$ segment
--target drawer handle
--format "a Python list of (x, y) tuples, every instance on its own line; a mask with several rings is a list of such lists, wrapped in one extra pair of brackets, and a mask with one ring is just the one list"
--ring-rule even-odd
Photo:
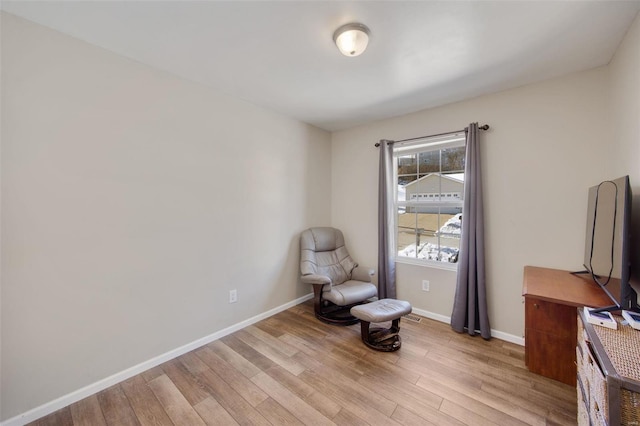
[(539, 309), (539, 305), (537, 303), (533, 303), (535, 304), (533, 305), (535, 309)]

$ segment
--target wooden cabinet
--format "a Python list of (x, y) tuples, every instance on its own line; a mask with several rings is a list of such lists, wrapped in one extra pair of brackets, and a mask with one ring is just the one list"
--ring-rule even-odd
[[(531, 297), (527, 297), (525, 301), (525, 362), (530, 371), (573, 385), (575, 381), (575, 368), (566, 368), (572, 366), (575, 358), (576, 312), (576, 307), (546, 301)], [(567, 326), (558, 326), (563, 323)]]
[(590, 324), (584, 319), (584, 315), (580, 312), (577, 324), (577, 345), (576, 349), (578, 410), (578, 425), (640, 425), (640, 332), (621, 322), (621, 317), (616, 317), (619, 329), (615, 330)]
[(601, 289), (587, 277), (560, 270), (527, 266), (524, 270), (523, 293), (525, 300), (525, 363), (530, 371), (571, 385), (576, 385), (576, 351), (577, 337), (576, 308), (583, 306), (601, 307), (610, 305), (611, 301)]

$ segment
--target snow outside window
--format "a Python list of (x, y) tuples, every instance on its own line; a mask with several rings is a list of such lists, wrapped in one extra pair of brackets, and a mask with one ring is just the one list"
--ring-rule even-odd
[(394, 160), (396, 175), (395, 211), (397, 211), (395, 241), (399, 261), (411, 259), (420, 263), (452, 267), (457, 263), (460, 243), (461, 222), (463, 217), (463, 198), (465, 155), (465, 134), (461, 133), (426, 139), (408, 144), (394, 144)]

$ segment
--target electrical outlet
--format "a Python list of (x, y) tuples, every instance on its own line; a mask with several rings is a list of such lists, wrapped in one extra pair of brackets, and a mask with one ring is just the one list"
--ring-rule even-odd
[(229, 295), (229, 303), (236, 303), (238, 300), (237, 291), (235, 288), (234, 290), (230, 290)]
[(422, 290), (428, 292), (429, 290), (429, 286), (430, 284), (428, 280), (423, 280), (422, 283)]

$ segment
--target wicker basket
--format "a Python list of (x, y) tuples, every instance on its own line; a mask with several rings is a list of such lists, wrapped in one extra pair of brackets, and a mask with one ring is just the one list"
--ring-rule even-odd
[(596, 426), (609, 426), (605, 418), (605, 412), (597, 403), (597, 402), (592, 399), (590, 406), (590, 415), (591, 425)]
[[(588, 408), (593, 425), (608, 420), (621, 425), (640, 425), (640, 331), (622, 323), (622, 317), (614, 316), (619, 325), (616, 331), (608, 328), (588, 325), (584, 327), (584, 334), (578, 334), (579, 346), (582, 351), (582, 358), (588, 365), (584, 369), (587, 376), (590, 404)], [(603, 360), (603, 369), (597, 364), (598, 357)], [(583, 341), (593, 340), (591, 344), (585, 342), (588, 350), (584, 350)], [(607, 371), (607, 377), (602, 371)], [(597, 358), (594, 353), (598, 354)]]
[(609, 413), (609, 403), (607, 385), (607, 380), (604, 374), (595, 360), (592, 353), (588, 352), (587, 354), (589, 366), (589, 371), (590, 375), (589, 379), (590, 387), (590, 395), (591, 405), (595, 405), (595, 409), (601, 413)]
[(577, 416), (578, 426), (589, 426), (589, 398), (585, 391), (589, 388), (584, 385), (583, 379), (580, 374), (580, 370), (578, 370), (577, 387), (576, 385), (577, 393), (577, 397), (578, 405)]
[(593, 327), (607, 355), (616, 371), (621, 377), (625, 377), (636, 381), (640, 381), (640, 348), (640, 331), (634, 330), (631, 326), (622, 324), (622, 317), (614, 316), (618, 323), (618, 329), (614, 330), (603, 327)]
[(630, 391), (626, 389), (622, 389), (620, 397), (621, 397), (621, 424), (626, 425), (640, 425), (640, 393)]
[[(585, 358), (586, 358), (581, 351), (579, 345), (576, 349), (577, 378), (577, 382), (579, 386), (583, 386), (581, 391), (584, 396), (584, 400), (586, 405), (588, 406), (590, 398), (590, 373), (588, 369), (588, 364)], [(578, 391), (580, 396), (580, 390)]]

